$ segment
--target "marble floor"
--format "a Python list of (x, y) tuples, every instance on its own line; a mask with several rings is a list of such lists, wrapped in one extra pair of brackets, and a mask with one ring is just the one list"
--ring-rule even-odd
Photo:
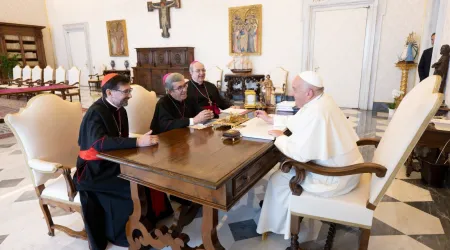
[[(399, 173), (376, 210), (369, 245), (369, 250), (423, 250), (427, 249), (444, 250), (450, 249), (450, 190), (426, 187), (421, 181), (420, 173), (414, 173), (408, 178), (404, 167)], [(0, 139), (0, 249), (10, 250), (15, 249), (88, 249), (86, 241), (72, 238), (57, 230), (54, 237), (47, 236), (47, 228), (25, 165), (24, 157), (14, 137)], [(231, 250), (252, 249), (264, 250), (284, 249), (289, 245), (289, 241), (283, 239), (281, 235), (269, 234), (267, 241), (262, 241), (261, 236), (255, 232), (260, 210), (258, 203), (264, 196), (264, 192), (270, 173), (249, 191), (231, 211), (219, 213), (218, 237), (224, 247)], [(376, 113), (354, 110), (343, 110), (360, 137), (382, 136), (389, 122), (385, 113)], [(305, 249), (323, 249), (330, 224), (312, 220), (305, 220), (302, 224), (302, 231), (299, 237), (302, 242), (301, 247)], [(352, 227), (338, 226), (333, 249), (344, 250), (357, 249), (359, 231)], [(52, 207), (51, 212), (55, 222), (80, 230), (84, 226), (79, 214), (71, 214)], [(201, 237), (195, 230), (201, 227), (201, 213), (184, 231), (190, 236), (190, 246), (200, 245)], [(90, 95), (87, 89), (82, 90), (82, 105), (86, 108), (96, 99), (96, 95)], [(373, 154), (373, 147), (360, 147), (366, 161), (370, 160)], [(110, 245), (108, 249), (126, 249)]]

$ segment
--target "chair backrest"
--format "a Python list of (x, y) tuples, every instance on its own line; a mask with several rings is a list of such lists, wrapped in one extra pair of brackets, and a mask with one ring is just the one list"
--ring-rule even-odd
[(271, 71), (270, 74), (270, 79), (271, 79), (273, 84), (277, 91), (278, 90), (282, 90), (283, 88), (284, 83), (287, 89), (287, 87), (288, 71), (287, 71), (280, 67), (277, 67), (277, 68)]
[(53, 77), (54, 69), (50, 66), (48, 64), (44, 70), (44, 78), (43, 82), (46, 83), (50, 81), (53, 81)]
[(13, 69), (13, 80), (21, 79), (22, 77), (22, 67), (21, 69), (20, 65), (16, 65)]
[(72, 85), (76, 83), (80, 84), (80, 78), (81, 72), (77, 67), (73, 66), (69, 71), (68, 69), (68, 81), (69, 85)]
[(23, 68), (22, 73), (22, 78), (23, 80), (27, 80), (31, 79), (31, 68), (27, 65)]
[(433, 75), (416, 85), (404, 98), (397, 109), (384, 134), (376, 150), (372, 161), (387, 168), (387, 172), (385, 177), (379, 178), (374, 175), (372, 177), (369, 201), (372, 205), (377, 205), (395, 177), (400, 168), (409, 156), (431, 120), (442, 103), (443, 98), (443, 94), (438, 92), (442, 77)]
[(61, 66), (59, 66), (56, 70), (55, 79), (55, 83), (57, 84), (64, 83), (66, 80), (66, 73), (65, 69)]
[[(77, 141), (82, 118), (82, 113), (81, 104), (77, 102), (68, 102), (53, 94), (44, 94), (33, 97), (28, 103), (26, 107), (14, 114), (9, 114), (5, 116), (5, 121), (15, 136), (21, 147), (27, 166), (30, 159), (38, 159), (46, 161), (58, 163), (68, 167), (75, 167), (79, 148)], [(43, 184), (49, 179), (57, 177), (55, 174), (44, 174), (35, 171), (28, 167), (28, 168), (31, 172), (33, 183), (36, 186)]]
[(42, 82), (42, 70), (38, 65), (36, 66), (32, 69), (32, 81), (34, 82), (38, 80), (41, 80)]
[(143, 134), (147, 133), (150, 129), (150, 125), (152, 121), (155, 110), (157, 99), (155, 92), (151, 91), (147, 91), (146, 89), (139, 85), (131, 85), (133, 89), (132, 96), (131, 100), (129, 98), (128, 104), (125, 108), (127, 111), (128, 118), (129, 128), (130, 133), (139, 134)]
[(208, 81), (212, 83), (216, 86), (218, 81), (222, 82), (223, 70), (216, 66), (207, 70), (206, 79)]

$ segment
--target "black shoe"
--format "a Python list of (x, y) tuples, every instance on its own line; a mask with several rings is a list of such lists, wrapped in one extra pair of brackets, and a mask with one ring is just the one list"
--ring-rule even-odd
[(262, 208), (264, 200), (261, 200), (259, 203), (260, 208)]

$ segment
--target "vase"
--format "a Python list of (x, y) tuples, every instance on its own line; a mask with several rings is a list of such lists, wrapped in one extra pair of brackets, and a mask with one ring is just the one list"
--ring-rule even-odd
[(129, 61), (127, 60), (125, 60), (124, 65), (127, 70), (128, 70), (129, 65)]
[(113, 71), (115, 67), (115, 63), (114, 60), (111, 60), (110, 64), (112, 68)]
[(389, 111), (388, 116), (388, 118), (392, 118), (395, 112), (395, 109), (392, 109), (388, 108), (388, 113)]

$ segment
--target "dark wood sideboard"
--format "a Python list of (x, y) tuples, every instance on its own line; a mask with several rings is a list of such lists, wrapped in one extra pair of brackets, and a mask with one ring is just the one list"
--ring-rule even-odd
[(136, 67), (133, 67), (134, 79), (134, 83), (142, 86), (150, 91), (154, 91), (158, 95), (165, 95), (165, 90), (162, 81), (163, 76), (168, 73), (181, 73), (188, 79), (190, 78), (189, 67), (190, 63), (194, 60), (194, 47), (161, 47), (159, 48), (136, 48), (137, 54), (137, 63)]

